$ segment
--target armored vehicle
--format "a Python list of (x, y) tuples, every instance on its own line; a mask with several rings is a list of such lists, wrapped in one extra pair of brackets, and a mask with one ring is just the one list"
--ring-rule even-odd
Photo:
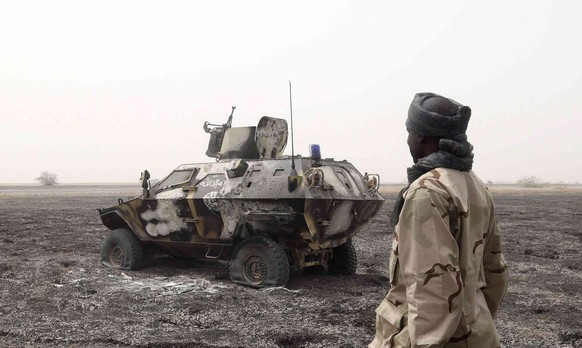
[(163, 179), (151, 186), (147, 170), (142, 173), (141, 183), (143, 190), (142, 196), (125, 201), (119, 198), (117, 206), (98, 210), (103, 224), (111, 230), (102, 247), (101, 256), (103, 265), (121, 269), (137, 269), (153, 251), (160, 251), (174, 256), (230, 260), (230, 278), (234, 282), (254, 287), (285, 286), (291, 271), (312, 267), (329, 272), (351, 274), (356, 272), (357, 256), (351, 239), (377, 213), (383, 202), (383, 197), (378, 193), (379, 179), (378, 175), (362, 174), (349, 162), (321, 158), (318, 146), (313, 145), (310, 157), (282, 155), (288, 139), (287, 122), (282, 118), (262, 117), (256, 127), (231, 127), (232, 112), (226, 124), (204, 124), (204, 130), (211, 135), (206, 155), (217, 159), (213, 162), (185, 164), (179, 166)]

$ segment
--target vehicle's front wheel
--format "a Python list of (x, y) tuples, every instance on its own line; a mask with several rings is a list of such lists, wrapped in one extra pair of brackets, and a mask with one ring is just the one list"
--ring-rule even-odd
[(140, 242), (136, 236), (130, 231), (126, 229), (116, 229), (111, 232), (104, 242), (101, 251), (101, 262), (106, 266), (119, 269), (132, 270), (138, 269), (142, 265), (143, 259), (143, 250)]
[(332, 249), (332, 258), (329, 262), (329, 272), (332, 273), (339, 274), (352, 275), (356, 273), (357, 265), (357, 254), (354, 246), (351, 241), (349, 241)]
[(230, 265), (230, 277), (233, 282), (257, 288), (283, 286), (287, 283), (289, 276), (289, 262), (286, 253), (279, 244), (272, 240), (262, 236), (255, 236), (242, 241), (237, 247)]

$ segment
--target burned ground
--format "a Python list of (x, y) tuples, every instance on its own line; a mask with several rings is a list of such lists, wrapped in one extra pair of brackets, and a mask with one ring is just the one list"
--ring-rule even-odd
[[(391, 239), (387, 224), (397, 190), (388, 190), (386, 203), (379, 214), (353, 239), (359, 258), (358, 273), (354, 276), (293, 274), (286, 288), (256, 290), (233, 284), (228, 280), (228, 263), (159, 257), (140, 270), (123, 272), (106, 268), (99, 261), (101, 244), (107, 233), (98, 216), (96, 208), (114, 205), (118, 198), (139, 194), (138, 188), (123, 186), (88, 186), (24, 187), (0, 187), (0, 346), (62, 347), (365, 347), (374, 335), (374, 310), (387, 291), (388, 246)], [(498, 329), (505, 347), (582, 347), (582, 194), (581, 190), (547, 189), (514, 190), (493, 189), (497, 212), (503, 235), (505, 256), (510, 268), (510, 286), (497, 320)]]

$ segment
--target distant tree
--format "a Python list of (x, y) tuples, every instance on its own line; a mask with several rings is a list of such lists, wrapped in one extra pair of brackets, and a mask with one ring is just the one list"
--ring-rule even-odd
[(535, 187), (539, 187), (540, 183), (540, 179), (535, 176), (525, 176), (527, 177), (522, 177), (522, 178), (518, 180), (517, 184), (523, 187), (530, 188)]
[(42, 185), (46, 185), (48, 186), (57, 184), (57, 175), (48, 171), (42, 171), (39, 177), (35, 178), (35, 180), (39, 181)]

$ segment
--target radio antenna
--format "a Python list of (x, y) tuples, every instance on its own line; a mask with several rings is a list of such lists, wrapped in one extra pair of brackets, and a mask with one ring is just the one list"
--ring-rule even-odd
[(291, 131), (291, 145), (292, 149), (291, 162), (291, 166), (292, 170), (291, 171), (291, 175), (297, 175), (297, 173), (295, 169), (294, 154), (294, 144), (293, 127), (293, 123), (292, 102), (292, 95), (291, 91), (292, 91), (291, 85), (291, 81), (289, 79), (289, 91), (290, 107), (290, 111)]

